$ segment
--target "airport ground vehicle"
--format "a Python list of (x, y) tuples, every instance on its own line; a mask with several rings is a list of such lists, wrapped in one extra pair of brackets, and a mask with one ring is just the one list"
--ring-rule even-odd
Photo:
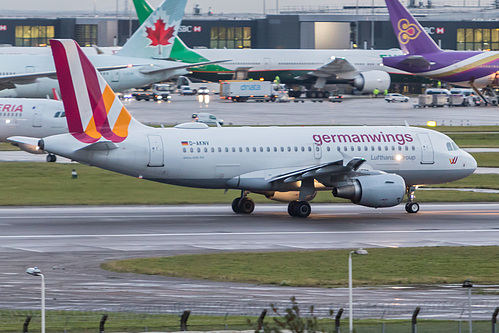
[(186, 95), (194, 95), (198, 92), (195, 90), (191, 89), (191, 87), (189, 86), (184, 86), (186, 85), (179, 87), (179, 94), (183, 96)]
[(214, 115), (209, 113), (193, 113), (192, 116), (193, 121), (203, 123), (209, 125), (218, 125), (222, 126), (224, 122), (223, 119), (220, 119)]
[(228, 80), (220, 82), (220, 98), (230, 100), (234, 102), (245, 102), (249, 100), (264, 101), (275, 101), (277, 96), (274, 92), (272, 82), (268, 81), (240, 80)]
[(151, 100), (158, 101), (160, 100), (167, 101), (171, 99), (170, 91), (171, 91), (171, 84), (154, 84), (151, 90), (141, 91), (137, 91), (131, 95), (138, 101), (143, 100), (147, 101)]
[(390, 93), (385, 97), (385, 101), (390, 102), (409, 102), (410, 98), (401, 94), (395, 93)]

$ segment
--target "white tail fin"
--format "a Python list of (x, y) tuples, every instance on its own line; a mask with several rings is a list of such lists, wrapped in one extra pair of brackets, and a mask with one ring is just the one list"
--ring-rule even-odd
[(184, 12), (187, 0), (165, 0), (147, 19), (137, 30), (118, 53), (118, 55), (145, 58), (169, 59), (174, 40), (177, 35)]

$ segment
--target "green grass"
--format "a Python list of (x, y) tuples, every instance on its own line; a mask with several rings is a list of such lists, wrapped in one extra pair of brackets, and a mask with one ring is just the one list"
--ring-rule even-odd
[(16, 151), (21, 150), (17, 147), (12, 145), (13, 144), (8, 143), (0, 142), (0, 151)]
[[(178, 315), (107, 312), (108, 318), (105, 325), (105, 331), (109, 333), (118, 332), (150, 332), (154, 331), (169, 332), (180, 331), (179, 319)], [(93, 333), (98, 331), (100, 320), (104, 312), (52, 311), (46, 311), (46, 332)], [(250, 319), (252, 323), (256, 323), (258, 318), (246, 316), (208, 316), (192, 313), (187, 322), (189, 331), (217, 331), (250, 330), (255, 329), (246, 322)], [(0, 310), (0, 325), (2, 333), (16, 333), (21, 332), (26, 316), (33, 316), (29, 326), (29, 332), (40, 332), (40, 311), (4, 310)], [(382, 320), (370, 319), (368, 320), (354, 320), (354, 327), (357, 333), (381, 332), (383, 323), (385, 323), (385, 333), (411, 332), (411, 320)], [(449, 321), (424, 320), (418, 319), (418, 333), (454, 333), (458, 331), (459, 322)], [(331, 332), (334, 328), (334, 320), (330, 318), (325, 318), (318, 321), (320, 331)], [(476, 332), (486, 332), (490, 327), (490, 321), (473, 321), (473, 327)], [(348, 319), (344, 313), (340, 326), (344, 330), (348, 330)], [(273, 320), (269, 312), (264, 322), (271, 324)], [(301, 313), (306, 316), (310, 311), (301, 306)], [(467, 324), (465, 320), (462, 324), (463, 332), (467, 332)], [(334, 317), (338, 309), (334, 309)], [(266, 307), (270, 310), (270, 306)]]
[(420, 127), (428, 129), (436, 130), (440, 132), (448, 134), (448, 133), (457, 132), (499, 132), (499, 126), (442, 126), (432, 127), (424, 126), (420, 126)]
[[(143, 204), (147, 205), (178, 204), (230, 204), (233, 199), (239, 195), (239, 191), (232, 190), (225, 194), (223, 190), (213, 190), (189, 188), (163, 184), (139, 179), (103, 170), (98, 168), (75, 164), (12, 162), (2, 162), (0, 166), (0, 182), (2, 186), (2, 193), (9, 193), (2, 197), (2, 205), (105, 205)], [(494, 202), (499, 200), (499, 195), (494, 194), (449, 191), (445, 194), (439, 191), (417, 191), (418, 201), (423, 202), (489, 201)], [(499, 175), (473, 175), (460, 181), (441, 185), (439, 187), (499, 188)], [(348, 200), (334, 198), (328, 190), (319, 193), (313, 202), (337, 202), (348, 203)], [(254, 194), (250, 196), (258, 203), (272, 203), (263, 196)], [(78, 179), (72, 179), (70, 171), (74, 168), (78, 173)]]
[(483, 148), (488, 148), (499, 147), (499, 133), (447, 133), (448, 136), (455, 141), (458, 146), (462, 148), (472, 148), (476, 147)]
[[(348, 282), (347, 266), (348, 250), (328, 250), (324, 251), (250, 253), (231, 253), (132, 259), (108, 262), (100, 266), (104, 269), (120, 272), (232, 282), (281, 285), (285, 286), (346, 287)], [(369, 249), (369, 255), (356, 256), (354, 282), (356, 286), (439, 284), (460, 283), (467, 278), (478, 284), (497, 284), (499, 280), (497, 265), (499, 261), (499, 247), (489, 246), (487, 247), (442, 247), (420, 248), (393, 248)]]
[(477, 161), (479, 167), (499, 167), (499, 153), (471, 153), (471, 154)]

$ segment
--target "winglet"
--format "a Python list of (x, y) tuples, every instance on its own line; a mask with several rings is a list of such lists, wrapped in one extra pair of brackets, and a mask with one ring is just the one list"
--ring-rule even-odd
[(389, 13), (393, 28), (400, 46), (404, 54), (412, 54), (435, 53), (442, 51), (431, 37), (426, 32), (417, 20), (412, 15), (401, 3), (399, 0), (385, 0)]
[(134, 119), (126, 109), (107, 83), (82, 51), (78, 44), (72, 40), (50, 40), (60, 88), (61, 96), (65, 109), (69, 132), (78, 140), (85, 143), (95, 143), (102, 137), (115, 143), (125, 140), (128, 135), (129, 125), (143, 126)]

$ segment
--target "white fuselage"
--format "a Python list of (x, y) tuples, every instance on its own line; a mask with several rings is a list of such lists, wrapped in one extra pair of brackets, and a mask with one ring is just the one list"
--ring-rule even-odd
[[(348, 161), (353, 158), (364, 158), (367, 162), (361, 167), (366, 170), (378, 170), (398, 174), (403, 177), (407, 185), (443, 183), (463, 178), (474, 172), (477, 162), (467, 153), (455, 146), (450, 138), (436, 131), (407, 127), (371, 127), (365, 126), (343, 127), (317, 127), (211, 128), (189, 129), (184, 128), (156, 129), (134, 123), (126, 139), (111, 150), (78, 150), (87, 145), (76, 140), (69, 134), (44, 138), (45, 150), (85, 163), (132, 176), (161, 182), (185, 186), (211, 188), (230, 188), (254, 191), (287, 191), (299, 189), (300, 182), (268, 182), (273, 177), (298, 169), (335, 161)], [(344, 182), (343, 178), (329, 174), (319, 180), (318, 190), (330, 188)]]
[(16, 136), (43, 137), (67, 132), (67, 122), (65, 117), (63, 103), (60, 101), (44, 99), (0, 98), (0, 142), (6, 142), (6, 137)]
[(281, 49), (195, 49), (193, 51), (210, 60), (223, 59), (229, 59), (231, 60), (220, 65), (226, 68), (232, 70), (239, 68), (250, 67), (250, 72), (263, 71), (311, 71), (331, 62), (335, 58), (343, 58), (349, 62), (359, 71), (379, 70), (391, 73), (407, 73), (403, 71), (383, 66), (382, 58), (386, 56), (393, 56), (402, 55), (401, 50), (339, 50)]
[[(114, 91), (120, 91), (143, 86), (168, 79), (174, 76), (184, 75), (189, 72), (185, 69), (166, 70), (155, 73), (143, 73), (147, 70), (154, 68), (167, 68), (179, 65), (170, 61), (128, 57), (102, 54), (104, 55), (89, 55), (88, 57), (95, 67), (128, 66), (132, 66), (125, 68), (105, 71), (101, 73)], [(0, 88), (2, 84), (2, 77), (7, 76), (20, 74), (46, 72), (55, 72), (55, 68), (52, 55), (29, 54), (27, 55), (0, 55)], [(22, 83), (18, 82), (14, 89), (6, 89), (0, 90), (0, 97), (16, 97), (43, 98), (48, 95), (52, 97), (52, 89), (59, 89), (57, 80), (50, 78), (37, 78), (35, 82), (29, 81)]]

